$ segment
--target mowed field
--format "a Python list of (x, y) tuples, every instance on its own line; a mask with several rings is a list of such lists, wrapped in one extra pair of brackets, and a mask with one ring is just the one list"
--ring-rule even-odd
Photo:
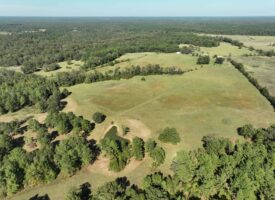
[(256, 56), (252, 56), (254, 57), (239, 57), (238, 56), (237, 61), (243, 63), (250, 74), (257, 79), (261, 86), (267, 87), (271, 95), (275, 96), (275, 58)]

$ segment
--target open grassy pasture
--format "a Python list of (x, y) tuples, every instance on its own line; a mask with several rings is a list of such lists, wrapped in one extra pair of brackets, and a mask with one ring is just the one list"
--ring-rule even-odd
[(5, 69), (14, 71), (19, 72), (23, 73), (22, 72), (22, 71), (20, 67), (21, 66), (11, 66), (9, 67), (0, 67), (0, 69)]
[(246, 69), (251, 73), (251, 75), (257, 79), (261, 86), (263, 86), (267, 87), (270, 93), (274, 96), (275, 96), (275, 59), (273, 58), (257, 56), (252, 56), (254, 57), (239, 57), (237, 60), (245, 65)]
[(119, 176), (127, 176), (132, 183), (140, 183), (145, 175), (160, 170), (169, 174), (171, 162), (177, 151), (184, 149), (195, 149), (201, 145), (201, 138), (206, 135), (211, 135), (227, 137), (233, 140), (240, 139), (237, 135), (236, 129), (245, 124), (250, 123), (259, 127), (265, 127), (275, 122), (275, 114), (269, 102), (231, 65), (225, 64), (221, 66), (208, 66), (192, 72), (177, 76), (148, 76), (145, 81), (141, 81), (141, 76), (128, 80), (99, 82), (92, 84), (82, 84), (67, 88), (73, 93), (67, 100), (68, 104), (64, 111), (72, 111), (89, 119), (95, 111), (101, 111), (107, 115), (106, 121), (102, 124), (98, 125), (90, 137), (97, 140), (102, 139), (111, 127), (117, 126), (119, 135), (123, 126), (129, 126), (131, 131), (125, 139), (130, 139), (136, 136), (142, 137), (146, 140), (151, 137), (157, 139), (161, 130), (167, 126), (178, 128), (182, 142), (177, 145), (158, 143), (166, 149), (166, 162), (158, 169), (151, 169), (151, 159), (146, 157), (142, 162), (132, 161), (121, 173), (115, 173), (108, 171), (108, 159), (101, 157), (95, 163), (72, 177), (64, 179), (59, 178), (50, 184), (24, 191), (11, 198), (15, 200), (28, 199), (36, 194), (47, 194), (54, 200), (63, 199), (70, 187), (91, 181), (94, 190), (105, 182), (114, 179)]
[(4, 31), (0, 31), (0, 35), (11, 35), (11, 33), (9, 32)]
[(275, 36), (258, 36), (240, 35), (224, 35), (206, 34), (198, 34), (201, 35), (206, 35), (215, 37), (217, 36), (221, 36), (231, 38), (235, 40), (237, 40), (243, 43), (244, 43), (245, 46), (249, 47), (251, 46), (255, 48), (255, 49), (270, 50), (275, 50)]
[[(69, 65), (67, 61), (58, 63), (60, 65), (60, 69), (54, 71), (46, 72), (42, 70), (34, 73), (35, 74), (47, 77), (51, 77), (55, 76), (58, 72), (65, 72), (73, 70), (78, 70), (83, 63), (82, 61), (76, 61), (75, 60), (71, 61), (71, 65), (70, 63)], [(0, 69), (5, 69), (14, 71), (18, 72), (22, 72), (20, 66), (13, 66), (9, 67), (0, 67)]]
[(183, 70), (187, 70), (196, 68), (199, 65), (196, 65), (197, 59), (198, 58), (187, 55), (172, 53), (157, 53), (148, 52), (144, 53), (129, 53), (124, 55), (117, 59), (119, 63), (113, 66), (107, 66), (96, 69), (99, 71), (103, 71), (103, 72), (114, 69), (118, 67), (122, 69), (127, 67), (131, 67), (132, 65), (136, 65), (145, 66), (151, 64), (158, 64), (162, 67), (170, 67), (175, 66), (180, 68)]
[(229, 56), (233, 57), (237, 56), (241, 56), (245, 54), (250, 54), (251, 52), (246, 48), (242, 48), (240, 49), (237, 47), (227, 43), (221, 43), (220, 46), (216, 47), (201, 47), (200, 50), (201, 52), (209, 54), (210, 56), (214, 56), (215, 55), (227, 57)]
[(275, 36), (256, 36), (238, 35), (225, 35), (225, 36), (244, 43), (246, 47), (247, 46), (251, 46), (257, 49), (268, 50), (275, 50)]
[(29, 117), (34, 117), (32, 116), (39, 117), (41, 114), (33, 107), (27, 107), (25, 108), (24, 108), (18, 111), (12, 113), (8, 113), (3, 115), (0, 115), (0, 122), (9, 122), (13, 120), (20, 120), (20, 121), (25, 119)]
[(146, 81), (140, 81), (141, 77), (136, 77), (130, 80), (112, 81), (102, 82), (94, 84), (84, 84), (78, 85), (68, 88), (73, 94), (67, 99), (69, 103), (67, 109), (85, 117), (90, 118), (93, 112), (98, 110), (105, 113), (116, 122), (117, 120), (130, 119), (138, 120), (148, 126), (157, 137), (156, 133), (166, 126), (171, 126), (176, 127), (183, 136), (182, 145), (189, 148), (197, 148), (200, 144), (200, 140), (203, 135), (212, 134), (223, 136), (236, 136), (236, 128), (246, 123), (250, 123), (265, 127), (271, 122), (274, 122), (275, 113), (267, 100), (236, 70), (231, 66), (227, 65), (219, 66), (204, 67), (196, 71), (187, 73), (181, 76), (152, 76), (146, 77)]
[(65, 72), (73, 70), (78, 70), (83, 63), (82, 61), (76, 61), (75, 60), (71, 61), (71, 65), (70, 63), (69, 65), (67, 61), (58, 63), (60, 65), (60, 69), (54, 71), (46, 72), (42, 70), (37, 72), (35, 72), (35, 74), (42, 75), (42, 76), (51, 77), (55, 75), (59, 72)]

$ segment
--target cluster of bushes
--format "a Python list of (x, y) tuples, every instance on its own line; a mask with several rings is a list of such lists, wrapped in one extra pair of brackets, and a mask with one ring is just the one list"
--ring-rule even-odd
[(52, 63), (52, 64), (45, 65), (41, 68), (46, 72), (54, 71), (60, 69), (60, 65), (56, 63)]
[(238, 134), (242, 136), (247, 139), (251, 139), (253, 142), (258, 143), (262, 143), (266, 145), (272, 145), (269, 147), (273, 148), (272, 146), (274, 142), (275, 136), (275, 125), (271, 125), (270, 127), (266, 129), (260, 128), (257, 129), (252, 126), (251, 124), (248, 124), (241, 127), (238, 129)]
[(36, 133), (36, 140), (35, 142), (33, 138), (24, 137), (25, 141), (25, 145), (26, 144), (30, 146), (37, 146), (36, 142), (37, 140), (42, 147), (43, 147), (47, 145), (51, 142), (52, 139), (51, 136), (48, 131), (48, 127), (44, 124), (40, 124), (37, 120), (33, 119), (32, 119), (28, 121), (28, 130), (31, 130)]
[(215, 60), (215, 64), (223, 64), (225, 60), (225, 58), (221, 56), (215, 56), (217, 55), (214, 56)]
[(156, 142), (152, 139), (149, 139), (149, 140), (145, 142), (145, 152), (149, 154), (149, 155), (153, 160), (153, 167), (157, 167), (164, 163), (165, 159), (165, 151), (162, 147), (158, 146)]
[(73, 113), (71, 112), (67, 113), (61, 112), (50, 112), (47, 116), (45, 123), (48, 126), (46, 127), (55, 128), (59, 133), (64, 134), (66, 134), (72, 131), (75, 133), (83, 132), (85, 133), (89, 133), (93, 130), (94, 126), (90, 121), (85, 119), (81, 116), (77, 116)]
[(167, 143), (171, 143), (175, 145), (176, 144), (180, 142), (180, 138), (178, 133), (176, 129), (174, 128), (170, 128), (168, 127), (164, 129), (160, 134), (158, 138), (161, 142)]
[(199, 48), (192, 45), (187, 46), (181, 47), (180, 52), (183, 54), (192, 54), (197, 50), (199, 50)]
[(230, 38), (224, 37), (219, 37), (219, 39), (223, 42), (229, 43), (240, 48), (241, 48), (245, 45), (243, 43), (237, 40), (234, 40)]
[(211, 63), (210, 62), (210, 56), (208, 55), (201, 55), (198, 57), (197, 64), (202, 65)]
[(123, 170), (133, 156), (136, 160), (141, 161), (145, 157), (145, 153), (148, 153), (153, 160), (153, 167), (156, 167), (164, 163), (165, 157), (165, 152), (163, 148), (159, 147), (155, 141), (151, 139), (145, 142), (141, 138), (137, 137), (133, 138), (132, 142), (129, 141), (121, 137), (117, 136), (117, 129), (113, 129), (114, 127), (106, 134), (105, 138), (100, 141), (101, 150), (110, 158), (109, 166), (109, 170), (117, 172)]
[(264, 56), (271, 57), (275, 56), (275, 54), (274, 50), (265, 51), (260, 49), (257, 49), (256, 51), (260, 56)]
[[(248, 136), (252, 130), (252, 142), (238, 142), (234, 144), (228, 139), (209, 137), (203, 137), (203, 148), (191, 152), (179, 151), (171, 166), (174, 175), (165, 175), (159, 171), (145, 177), (140, 185), (132, 185), (126, 177), (120, 178), (104, 184), (95, 191), (91, 191), (90, 187), (79, 187), (74, 190), (74, 199), (90, 199), (94, 200), (107, 199), (142, 199), (140, 200), (151, 199), (171, 200), (178, 199), (222, 199), (226, 200), (235, 199), (243, 200), (250, 199), (274, 199), (274, 148), (275, 126), (272, 126), (267, 129), (245, 129)], [(68, 200), (72, 195), (71, 189), (67, 196)]]
[(129, 68), (123, 69), (125, 70), (116, 69), (111, 73), (105, 72), (107, 73), (96, 72), (98, 71), (92, 72), (88, 72), (88, 73), (80, 71), (65, 72), (61, 72), (57, 74), (57, 76), (56, 80), (59, 86), (71, 86), (76, 84), (85, 83), (90, 83), (102, 81), (111, 80), (129, 79), (135, 76), (142, 75), (140, 76), (157, 75), (165, 74), (176, 75), (185, 73), (180, 69), (175, 67), (172, 67), (164, 68), (157, 65), (149, 65), (145, 67), (135, 66), (133, 66)]
[(106, 117), (103, 113), (97, 112), (94, 113), (92, 119), (93, 117), (94, 122), (99, 124), (103, 122), (106, 118)]
[(260, 85), (257, 80), (258, 79), (256, 79), (249, 74), (245, 69), (243, 64), (241, 63), (239, 63), (233, 60), (231, 60), (231, 64), (243, 74), (249, 81), (250, 82), (257, 88), (262, 95), (266, 97), (266, 99), (270, 102), (274, 109), (275, 109), (275, 97), (271, 96), (267, 88), (265, 87), (260, 86)]
[(56, 83), (50, 81), (38, 76), (34, 75), (24, 75), (20, 73), (15, 72), (6, 70), (1, 70), (0, 73), (0, 114), (4, 114), (8, 112), (14, 112), (20, 109), (25, 107), (34, 105), (42, 112), (50, 110), (60, 110), (62, 107), (60, 100), (65, 97), (65, 93), (61, 93)]
[(128, 140), (117, 138), (117, 139), (109, 137), (106, 137), (100, 141), (100, 145), (101, 149), (110, 159), (109, 166), (109, 170), (117, 172), (123, 170), (128, 163), (132, 155), (131, 154), (131, 147)]
[(109, 170), (113, 171), (118, 172), (124, 169), (125, 167), (129, 162), (132, 157), (139, 161), (143, 160), (145, 153), (144, 140), (138, 137), (133, 138), (132, 142), (129, 141), (119, 136), (117, 136), (117, 127), (113, 126), (108, 132), (105, 136), (100, 142), (100, 146), (102, 151), (108, 156), (110, 160), (109, 165)]

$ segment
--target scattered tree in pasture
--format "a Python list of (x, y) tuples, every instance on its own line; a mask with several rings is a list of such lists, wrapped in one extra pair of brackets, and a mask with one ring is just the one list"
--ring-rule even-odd
[(96, 112), (94, 113), (92, 119), (93, 117), (94, 122), (99, 124), (103, 122), (106, 118), (107, 117), (103, 114), (99, 112)]
[(180, 138), (178, 133), (176, 129), (174, 128), (170, 128), (168, 127), (164, 129), (159, 136), (159, 140), (165, 143), (169, 143), (176, 144), (180, 142)]
[(209, 55), (201, 55), (198, 57), (197, 64), (201, 65), (204, 64), (209, 64), (210, 63), (210, 59)]
[(215, 60), (215, 63), (218, 64), (223, 64), (223, 63), (225, 60), (223, 57), (219, 56), (217, 56)]
[(54, 64), (47, 64), (42, 67), (42, 69), (46, 72), (54, 71), (55, 70), (60, 69), (60, 65), (56, 63), (52, 63)]
[(132, 149), (133, 155), (137, 161), (138, 160), (141, 161), (144, 157), (145, 152), (144, 151), (144, 142), (141, 138), (135, 137), (132, 142)]

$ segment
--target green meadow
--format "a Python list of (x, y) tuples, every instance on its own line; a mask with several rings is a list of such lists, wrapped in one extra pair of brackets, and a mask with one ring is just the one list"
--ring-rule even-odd
[[(139, 184), (145, 175), (160, 170), (167, 174), (171, 172), (170, 165), (177, 152), (181, 150), (192, 150), (201, 147), (201, 138), (208, 135), (228, 138), (234, 142), (243, 139), (237, 135), (237, 129), (245, 124), (251, 123), (256, 127), (266, 127), (275, 122), (275, 114), (271, 105), (247, 79), (227, 61), (221, 65), (214, 64), (212, 59), (211, 64), (202, 66), (196, 65), (197, 57), (192, 55), (153, 53), (134, 53), (125, 55), (117, 59), (117, 64), (98, 68), (99, 71), (108, 71), (117, 68), (124, 68), (133, 65), (145, 66), (149, 64), (158, 64), (163, 67), (176, 66), (184, 70), (194, 69), (182, 75), (168, 75), (146, 76), (144, 81), (140, 75), (128, 80), (115, 80), (86, 84), (81, 84), (66, 88), (73, 93), (66, 99), (68, 103), (63, 112), (73, 111), (76, 115), (81, 115), (88, 119), (92, 118), (93, 113), (98, 111), (104, 113), (107, 117), (105, 121), (94, 129), (89, 138), (98, 141), (109, 135), (109, 137), (123, 137), (123, 127), (130, 127), (130, 132), (124, 138), (130, 141), (135, 135), (144, 139), (154, 138), (166, 151), (166, 159), (164, 164), (157, 168), (151, 166), (152, 161), (148, 156), (142, 161), (132, 160), (123, 171), (116, 173), (108, 171), (108, 159), (102, 156), (93, 164), (83, 169), (74, 176), (67, 178), (60, 177), (51, 183), (33, 188), (27, 188), (10, 199), (17, 200), (26, 199), (37, 194), (48, 194), (53, 200), (63, 199), (70, 187), (91, 181), (93, 190), (107, 182), (119, 177), (127, 176), (131, 183)], [(223, 43), (217, 48), (201, 48), (200, 53), (207, 53), (211, 55), (232, 56), (245, 59), (242, 55), (249, 52), (246, 48), (240, 49), (228, 44)], [(168, 126), (176, 128), (182, 141), (177, 145), (167, 144), (158, 141), (158, 137), (161, 131)], [(53, 72), (37, 72), (42, 75), (53, 76), (56, 72), (70, 70), (65, 62), (61, 69)], [(74, 63), (76, 69), (80, 63)], [(112, 127), (117, 127), (115, 133)], [(271, 74), (269, 79), (274, 79)]]

